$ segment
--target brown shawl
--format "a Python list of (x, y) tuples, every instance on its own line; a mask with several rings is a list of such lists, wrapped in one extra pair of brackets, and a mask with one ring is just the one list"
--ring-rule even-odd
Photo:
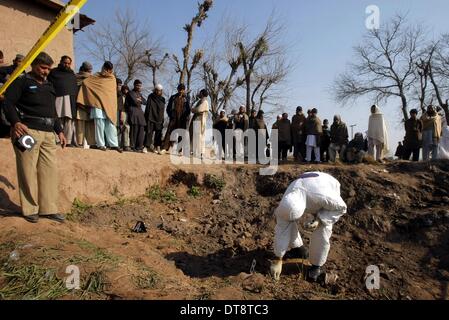
[(104, 110), (109, 120), (113, 123), (117, 123), (117, 107), (118, 109), (117, 90), (116, 79), (114, 75), (105, 73), (98, 73), (84, 80), (81, 86), (77, 102), (78, 103), (84, 106), (89, 106)]
[(423, 123), (423, 131), (430, 130), (428, 129), (433, 129), (433, 138), (439, 141), (441, 137), (442, 133), (442, 123), (441, 118), (438, 113), (435, 113), (435, 115), (431, 116), (426, 113), (422, 116), (422, 118), (421, 119)]
[(317, 116), (314, 116), (307, 118), (305, 125), (305, 130), (307, 135), (322, 135), (323, 132), (322, 127), (321, 120)]

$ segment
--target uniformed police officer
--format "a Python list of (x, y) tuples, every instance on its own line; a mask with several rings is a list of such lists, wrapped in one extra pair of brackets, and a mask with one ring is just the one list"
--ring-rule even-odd
[(57, 146), (55, 132), (58, 136), (63, 149), (66, 145), (66, 139), (56, 114), (55, 103), (56, 97), (53, 85), (46, 80), (54, 62), (48, 54), (41, 52), (33, 62), (31, 72), (16, 79), (7, 90), (5, 94), (4, 106), (6, 116), (12, 127), (11, 131), (15, 152), (21, 205), (23, 214), (26, 220), (32, 223), (37, 223), (40, 217), (51, 219), (62, 223), (66, 218), (58, 212), (58, 189), (56, 155)]

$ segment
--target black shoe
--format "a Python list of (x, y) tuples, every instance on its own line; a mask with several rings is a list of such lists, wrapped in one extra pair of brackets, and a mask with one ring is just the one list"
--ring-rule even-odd
[(309, 254), (307, 248), (306, 250), (305, 246), (301, 246), (303, 247), (295, 248), (287, 252), (284, 258), (287, 259), (307, 259), (309, 258)]
[(113, 150), (114, 150), (120, 153), (123, 153), (123, 149), (119, 147), (114, 147), (110, 149)]
[(29, 222), (32, 223), (38, 223), (39, 221), (39, 215), (32, 215), (28, 216), (24, 216), (24, 219)]
[(107, 151), (107, 147), (99, 147), (98, 150), (103, 151)]
[(133, 150), (129, 147), (125, 147), (124, 150), (124, 152), (130, 152)]
[(309, 269), (308, 276), (309, 280), (313, 282), (317, 282), (319, 277), (324, 273), (321, 269), (321, 268), (317, 266), (313, 266)]
[(61, 214), (56, 214), (52, 215), (46, 215), (42, 217), (48, 219), (61, 223), (64, 223), (65, 221), (65, 216)]

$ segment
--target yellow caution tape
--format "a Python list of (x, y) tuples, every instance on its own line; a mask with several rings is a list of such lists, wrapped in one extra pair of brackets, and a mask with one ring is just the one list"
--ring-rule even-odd
[(0, 89), (0, 95), (2, 95), (15, 79), (27, 69), (38, 55), (42, 52), (57, 35), (74, 17), (80, 10), (83, 5), (88, 1), (86, 0), (71, 0), (65, 7), (58, 15), (55, 20), (47, 29), (43, 34), (38, 41), (27, 55), (22, 63), (18, 66), (14, 72), (8, 80)]

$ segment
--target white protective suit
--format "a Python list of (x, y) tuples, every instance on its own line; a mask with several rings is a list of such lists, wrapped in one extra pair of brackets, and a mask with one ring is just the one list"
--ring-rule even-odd
[(309, 260), (313, 265), (321, 267), (326, 263), (330, 247), (330, 240), (332, 233), (333, 226), (347, 211), (347, 206), (340, 194), (340, 183), (334, 178), (328, 174), (319, 172), (310, 172), (303, 175), (289, 186), (281, 202), (275, 212), (277, 223), (275, 230), (274, 252), (277, 257), (282, 259), (286, 252), (290, 249), (298, 248), (303, 246), (303, 241), (298, 229), (297, 222), (305, 213), (315, 214), (320, 223), (318, 228), (314, 232), (311, 239), (309, 254)]

